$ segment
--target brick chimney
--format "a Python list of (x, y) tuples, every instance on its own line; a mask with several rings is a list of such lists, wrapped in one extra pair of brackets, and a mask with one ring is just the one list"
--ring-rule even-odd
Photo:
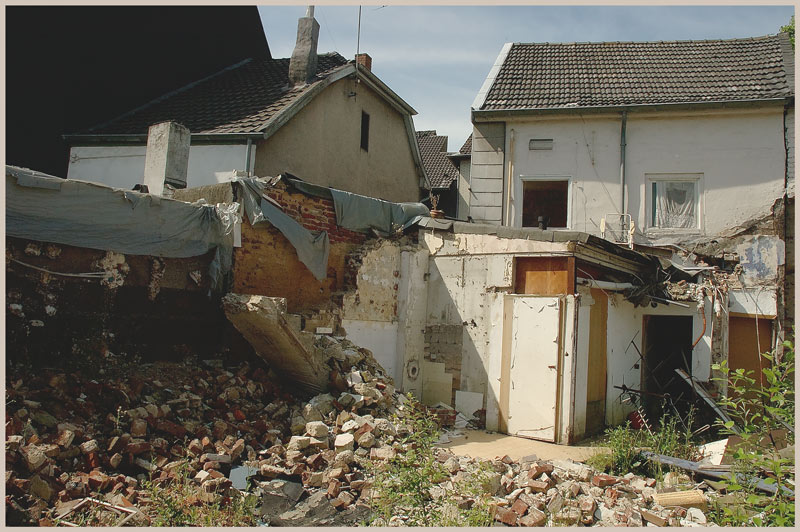
[(291, 56), (289, 67), (289, 79), (292, 86), (307, 84), (313, 79), (317, 71), (317, 49), (319, 29), (319, 24), (314, 18), (314, 7), (310, 5), (307, 9), (306, 16), (298, 19), (298, 25), (296, 45)]
[(365, 53), (360, 53), (355, 56), (356, 63), (361, 66), (366, 70), (371, 71), (372, 59), (370, 55)]
[(169, 121), (149, 126), (145, 159), (144, 182), (151, 194), (163, 196), (167, 185), (173, 188), (186, 188), (191, 133), (188, 128), (178, 123)]

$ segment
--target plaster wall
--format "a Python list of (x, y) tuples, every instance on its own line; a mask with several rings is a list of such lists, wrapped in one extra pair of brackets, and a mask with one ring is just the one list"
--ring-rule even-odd
[[(270, 137), (258, 143), (258, 150), (255, 160), (255, 175), (274, 176), (284, 172), (289, 172), (309, 182), (396, 202), (416, 201), (420, 199), (419, 178), (415, 166), (403, 116), (364, 84), (356, 84), (354, 80), (343, 79), (332, 84), (315, 97), (288, 122)], [(360, 148), (362, 111), (370, 115), (368, 152)]]
[(460, 390), (484, 394), (487, 429), (496, 431), (498, 426), (500, 387), (499, 383), (503, 343), (503, 295), (513, 292), (513, 258), (519, 254), (566, 253), (566, 244), (517, 239), (498, 238), (494, 235), (441, 233), (429, 230), (420, 232), (421, 246), (430, 253), (427, 299), (426, 325), (443, 325), (460, 326), (462, 330), (462, 351)]
[[(785, 166), (783, 107), (775, 106), (752, 110), (633, 112), (628, 113), (626, 141), (626, 211), (633, 216), (638, 238), (664, 242), (693, 234), (717, 235), (768, 212), (775, 199), (782, 194)], [(512, 219), (520, 225), (521, 178), (554, 176), (570, 179), (571, 211), (571, 229), (599, 235), (600, 218), (620, 210), (620, 114), (551, 116), (512, 120), (505, 124), (505, 155), (512, 160), (515, 182), (512, 192)], [(650, 198), (647, 174), (672, 174), (702, 174), (701, 185), (700, 230), (662, 233), (649, 228)], [(529, 150), (529, 140), (534, 139), (553, 139), (553, 150)], [(491, 204), (498, 209), (503, 203), (499, 195)], [(514, 132), (513, 159), (510, 141), (512, 128)], [(495, 169), (494, 180), (504, 176)], [(480, 161), (473, 155), (473, 168)]]
[(469, 160), (461, 160), (459, 164), (458, 197), (457, 218), (464, 220), (470, 215), (470, 205), (472, 193), (470, 179), (470, 174), (471, 164)]
[(402, 369), (402, 360), (398, 361), (397, 345), (398, 325), (396, 321), (392, 322), (380, 321), (342, 319), (342, 326), (346, 332), (347, 339), (359, 346), (370, 350), (378, 363), (383, 367), (397, 384), (400, 379), (400, 373)]
[[(107, 146), (85, 147), (71, 147), (67, 178), (95, 182), (122, 189), (132, 189), (135, 184), (143, 183), (146, 146)], [(190, 145), (187, 179), (187, 187), (210, 185), (230, 181), (233, 177), (233, 170), (245, 171), (247, 145)], [(251, 148), (251, 160), (255, 159), (256, 149), (255, 143)]]
[(689, 308), (673, 305), (659, 305), (655, 308), (651, 307), (637, 307), (625, 300), (620, 294), (609, 292), (607, 357), (606, 424), (613, 425), (622, 423), (632, 408), (620, 401), (621, 390), (613, 388), (624, 384), (630, 388), (641, 389), (641, 362), (637, 350), (643, 352), (642, 335), (643, 319), (645, 315), (678, 316), (692, 316), (692, 340), (700, 339), (692, 353), (692, 376), (701, 382), (707, 383), (711, 376), (712, 357), (711, 352), (712, 318), (713, 306), (710, 298), (706, 297), (705, 308), (707, 326), (704, 333), (702, 316), (698, 312), (696, 302), (687, 302)]

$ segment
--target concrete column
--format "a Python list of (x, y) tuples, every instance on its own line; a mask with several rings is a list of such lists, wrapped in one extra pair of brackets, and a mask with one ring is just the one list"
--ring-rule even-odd
[(144, 182), (151, 194), (162, 196), (165, 183), (175, 188), (186, 188), (190, 145), (190, 131), (184, 126), (175, 122), (164, 122), (150, 126), (148, 133), (144, 174)]

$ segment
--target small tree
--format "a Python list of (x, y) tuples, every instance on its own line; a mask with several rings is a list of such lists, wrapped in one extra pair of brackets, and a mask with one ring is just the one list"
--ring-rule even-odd
[(782, 26), (780, 29), (781, 32), (789, 33), (791, 43), (794, 49), (795, 39), (794, 40), (795, 29), (795, 24), (794, 15), (792, 15), (789, 24)]
[[(786, 493), (794, 488), (793, 457), (787, 457), (779, 453), (773, 440), (774, 430), (786, 429), (789, 444), (794, 445), (795, 396), (794, 381), (794, 344), (786, 340), (782, 357), (776, 359), (775, 352), (760, 355), (769, 362), (769, 367), (762, 367), (763, 379), (754, 379), (753, 372), (741, 369), (731, 370), (725, 362), (712, 366), (724, 375), (716, 380), (728, 379), (728, 396), (719, 401), (734, 421), (716, 421), (724, 433), (739, 436), (742, 440), (735, 450), (733, 471), (740, 474), (739, 479), (757, 479), (764, 476), (765, 483), (776, 485), (776, 494), (770, 498), (762, 497), (751, 482), (732, 479), (727, 486), (727, 491), (743, 491), (746, 495), (745, 504), (754, 516), (751, 521), (758, 526), (794, 526), (794, 503)], [(727, 508), (719, 517), (737, 524), (750, 521), (741, 508)]]

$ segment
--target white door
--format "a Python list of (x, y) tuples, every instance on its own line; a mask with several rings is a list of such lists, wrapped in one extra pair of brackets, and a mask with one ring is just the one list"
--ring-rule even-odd
[(561, 366), (563, 348), (561, 344), (563, 301), (558, 297), (522, 296), (508, 296), (506, 316), (511, 318), (508, 340), (509, 348), (506, 352), (504, 374), (508, 376), (506, 386), (507, 408), (507, 434), (556, 442), (558, 415), (559, 375), (563, 370)]

